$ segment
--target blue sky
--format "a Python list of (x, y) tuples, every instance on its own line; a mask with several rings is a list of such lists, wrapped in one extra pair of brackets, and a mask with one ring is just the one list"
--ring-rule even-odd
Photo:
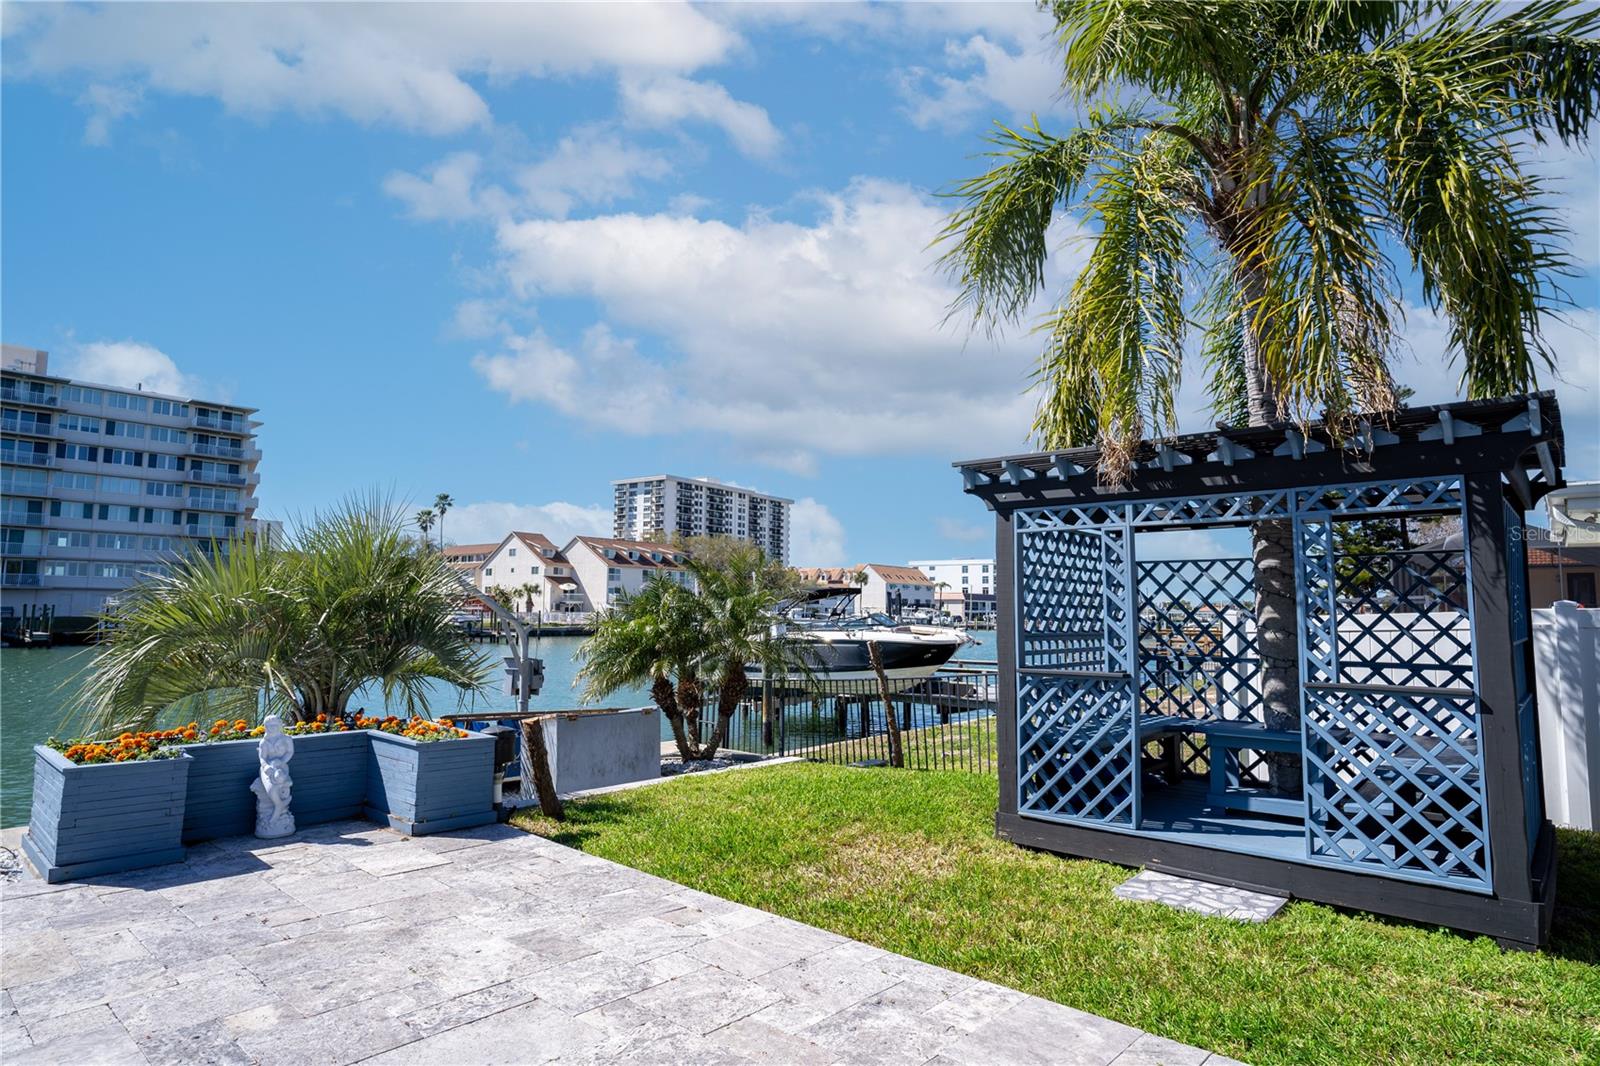
[[(974, 170), (984, 126), (1036, 112), (1059, 128), (1071, 117), (1056, 101), (1046, 19), (1029, 4), (736, 6), (128, 5), (5, 8), (2, 326), (6, 342), (50, 349), (57, 371), (230, 399), (262, 409), (262, 514), (288, 518), (376, 484), (421, 502), (451, 492), (450, 540), (494, 539), (511, 526), (564, 535), (609, 530), (611, 479), (660, 472), (720, 478), (798, 499), (793, 561), (822, 564), (988, 553), (988, 515), (962, 493), (951, 460), (1023, 449), (1033, 400), (1024, 393), (1036, 343), (1021, 330), (993, 342), (941, 321), (952, 292), (926, 250), (946, 207), (932, 193)], [(1542, 162), (1559, 187), (1583, 272), (1570, 287), (1579, 308), (1549, 333), (1562, 354), (1571, 479), (1600, 477), (1600, 182), (1592, 156), (1557, 151)], [(1455, 393), (1438, 320), (1413, 308), (1398, 374), (1431, 403)], [(1181, 429), (1205, 429), (1203, 399), (1191, 374)], [(1052, 284), (1070, 282), (1077, 253), (1066, 249), (1052, 265)]]

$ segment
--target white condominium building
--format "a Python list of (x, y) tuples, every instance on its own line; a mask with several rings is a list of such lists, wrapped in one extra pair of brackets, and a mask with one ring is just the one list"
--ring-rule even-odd
[(944, 583), (950, 591), (989, 595), (995, 592), (995, 566), (993, 558), (969, 558), (940, 560), (912, 561), (906, 565), (920, 569), (936, 587)]
[(968, 620), (972, 620), (992, 615), (995, 608), (996, 576), (994, 558), (966, 558), (916, 561), (908, 564), (926, 574), (936, 589), (936, 599), (941, 609), (952, 615)]
[(745, 540), (760, 546), (768, 557), (787, 564), (790, 539), (790, 511), (793, 501), (705, 479), (659, 475), (614, 481), (614, 538), (644, 541), (666, 540), (674, 536), (725, 536)]
[(196, 547), (207, 551), (252, 527), (258, 482), (255, 409), (49, 376), (47, 352), (5, 345), (0, 377), (0, 478), (0, 542), (3, 546), (3, 599), (0, 614), (16, 619), (48, 610), (58, 617), (96, 615), (107, 599), (145, 575), (159, 571), (178, 554)]

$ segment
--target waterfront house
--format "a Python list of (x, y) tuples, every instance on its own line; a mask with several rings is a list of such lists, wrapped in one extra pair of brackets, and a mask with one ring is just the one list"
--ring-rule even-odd
[(572, 566), (567, 556), (543, 533), (512, 531), (477, 565), (475, 584), (481, 589), (496, 587), (515, 589), (530, 583), (540, 589), (532, 608), (548, 615), (588, 610)]
[(920, 570), (914, 567), (872, 563), (840, 568), (802, 568), (797, 571), (803, 580), (819, 589), (836, 589), (842, 594), (859, 591), (859, 608), (862, 612), (897, 614), (904, 610), (935, 605), (935, 584)]
[(503, 542), (493, 542), (481, 544), (450, 545), (441, 550), (447, 562), (470, 581), (476, 587), (482, 589), (482, 566)]
[(579, 536), (572, 539), (563, 550), (574, 574), (587, 610), (603, 610), (614, 605), (620, 598), (637, 593), (648, 579), (663, 578), (687, 583), (692, 579), (685, 566), (687, 554), (677, 546), (660, 542)]
[(1527, 553), (1530, 605), (1535, 608), (1549, 608), (1558, 600), (1571, 600), (1586, 608), (1600, 606), (1600, 550), (1600, 545), (1572, 543), (1562, 544), (1541, 527), (1527, 526)]

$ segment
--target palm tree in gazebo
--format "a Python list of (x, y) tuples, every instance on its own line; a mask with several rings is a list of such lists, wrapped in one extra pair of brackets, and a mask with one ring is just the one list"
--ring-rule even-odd
[(454, 505), (453, 498), (447, 493), (438, 493), (435, 499), (433, 508), (437, 514), (439, 530), (439, 546), (442, 551), (445, 545), (444, 520), (446, 514)]
[(424, 545), (430, 544), (428, 535), (435, 522), (436, 518), (434, 511), (428, 507), (416, 512), (415, 522), (421, 534)]
[[(944, 263), (961, 288), (954, 310), (987, 330), (1017, 322), (1039, 305), (1058, 212), (1073, 216), (1090, 236), (1083, 270), (1041, 319), (1040, 398), (1033, 429), (1043, 449), (1098, 444), (1101, 480), (1114, 485), (1126, 478), (1138, 440), (1176, 432), (1176, 395), (1186, 357), (1203, 368), (1216, 414), (1224, 423), (1258, 425), (1325, 418), (1336, 434), (1397, 405), (1390, 371), (1408, 267), (1425, 307), (1441, 316), (1469, 398), (1525, 391), (1553, 360), (1544, 318), (1565, 303), (1557, 282), (1573, 263), (1561, 242), (1564, 229), (1526, 163), (1547, 138), (1583, 142), (1600, 95), (1600, 12), (1565, 0), (1524, 4), (1347, 3), (1330, 0), (1177, 4), (1115, 0), (1055, 0), (1065, 91), (1086, 108), (1083, 125), (1057, 135), (1033, 124), (992, 135), (991, 169), (956, 186), (961, 203), (943, 232)], [(1292, 728), (1299, 706), (1291, 529), (1270, 520), (1254, 525), (1258, 638), (1267, 724)], [(1196, 351), (1186, 349), (1190, 320), (1202, 330)]]

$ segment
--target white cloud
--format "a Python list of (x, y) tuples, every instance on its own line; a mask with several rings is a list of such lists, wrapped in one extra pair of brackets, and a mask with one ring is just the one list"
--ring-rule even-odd
[(508, 205), (507, 195), (497, 187), (481, 189), (475, 187), (481, 164), (480, 156), (471, 152), (458, 152), (445, 157), (433, 165), (424, 177), (401, 171), (390, 172), (381, 185), (385, 192), (405, 204), (408, 216), (421, 221), (460, 221), (505, 211)]
[(772, 123), (766, 111), (758, 105), (734, 99), (722, 85), (713, 82), (697, 81), (674, 75), (639, 76), (627, 74), (620, 82), (622, 110), (630, 122), (649, 127), (670, 127), (688, 120), (704, 122), (721, 127), (741, 153), (761, 159), (775, 154), (782, 141), (782, 136)]
[[(739, 225), (678, 215), (613, 215), (571, 221), (535, 220), (500, 225), (501, 270), (513, 295), (532, 304), (546, 297), (590, 297), (604, 309), (607, 325), (570, 351), (541, 332), (512, 337), (501, 353), (481, 355), (474, 364), (490, 385), (517, 400), (540, 402), (598, 426), (634, 434), (705, 429), (728, 434), (789, 470), (805, 470), (814, 452), (857, 455), (926, 450), (932, 438), (950, 452), (1016, 450), (1025, 444), (1033, 401), (1023, 391), (1038, 345), (1030, 335), (991, 342), (943, 322), (955, 291), (934, 269), (928, 243), (943, 222), (944, 208), (902, 184), (861, 180), (840, 194), (820, 196), (818, 216), (809, 224), (753, 215)], [(1068, 247), (1052, 259), (1051, 278), (1076, 268), (1077, 253)], [(646, 351), (622, 330), (652, 335), (671, 359)]]
[(452, 507), (445, 518), (445, 531), (450, 542), (458, 544), (498, 542), (513, 530), (543, 533), (560, 546), (576, 535), (609, 536), (614, 528), (611, 508), (559, 501), (542, 504), (529, 504), (500, 501), (480, 501)]
[(962, 41), (947, 41), (945, 49), (946, 71), (914, 66), (898, 72), (897, 84), (912, 122), (920, 128), (962, 126), (977, 120), (988, 121), (997, 105), (1009, 119), (1061, 110), (1061, 60), (1052, 45), (1005, 43), (979, 34)]
[(580, 129), (562, 139), (546, 158), (521, 170), (517, 177), (526, 203), (538, 213), (564, 218), (576, 204), (607, 204), (634, 194), (636, 181), (660, 179), (672, 172), (671, 164), (660, 153), (625, 143), (614, 134), (593, 127)]
[(905, 102), (907, 115), (920, 128), (949, 127), (988, 122), (997, 108), (1009, 119), (1067, 110), (1058, 100), (1062, 63), (1054, 43), (1054, 18), (1035, 3), (1021, 2), (864, 4), (854, 3), (773, 3), (720, 5), (706, 10), (734, 26), (778, 24), (789, 30), (789, 37), (804, 32), (835, 41), (856, 42), (865, 37), (899, 43), (943, 44), (942, 60), (889, 71)]
[[(97, 83), (113, 78), (133, 89), (218, 99), (229, 112), (261, 117), (286, 110), (303, 115), (333, 115), (433, 134), (447, 134), (490, 122), (489, 107), (468, 79), (505, 83), (520, 78), (611, 72), (686, 72), (720, 60), (740, 43), (737, 34), (690, 5), (508, 4), (196, 4), (39, 7), (22, 15), (8, 5), (7, 75), (48, 79), (86, 76)], [(91, 130), (103, 131), (111, 116), (91, 102)]]
[(560, 218), (580, 204), (606, 204), (634, 195), (636, 181), (660, 179), (671, 173), (671, 163), (659, 152), (626, 143), (614, 133), (597, 126), (587, 126), (563, 137), (544, 158), (515, 170), (513, 183), (520, 191), (512, 193), (501, 185), (480, 180), (485, 162), (474, 152), (457, 152), (440, 159), (420, 175), (404, 171), (393, 171), (381, 182), (384, 192), (405, 204), (407, 216), (420, 221), (505, 220), (522, 213)]
[(937, 517), (935, 521), (935, 531), (937, 535), (948, 540), (968, 542), (976, 542), (992, 539), (994, 532), (992, 524), (982, 522), (970, 522), (948, 517)]
[(110, 142), (110, 129), (114, 122), (134, 112), (139, 104), (141, 94), (137, 89), (97, 83), (89, 85), (79, 97), (78, 104), (89, 112), (83, 136), (84, 143), (93, 146), (107, 146)]
[(190, 397), (203, 393), (204, 387), (198, 379), (181, 372), (172, 358), (153, 346), (132, 341), (82, 343), (65, 361), (64, 371), (66, 375), (79, 380), (131, 388), (140, 387), (148, 391)]
[(809, 496), (796, 501), (791, 509), (790, 552), (790, 564), (797, 566), (845, 566), (845, 532), (842, 524), (825, 505)]

